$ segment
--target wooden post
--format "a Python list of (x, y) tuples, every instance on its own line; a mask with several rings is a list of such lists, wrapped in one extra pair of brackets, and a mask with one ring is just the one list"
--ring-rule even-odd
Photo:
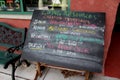
[(41, 65), (38, 61), (36, 64), (36, 74), (34, 80), (37, 80), (38, 76), (41, 77), (42, 75), (41, 66), (40, 68)]
[(85, 80), (91, 80), (89, 79), (90, 77), (90, 73), (91, 72), (87, 71), (85, 73)]

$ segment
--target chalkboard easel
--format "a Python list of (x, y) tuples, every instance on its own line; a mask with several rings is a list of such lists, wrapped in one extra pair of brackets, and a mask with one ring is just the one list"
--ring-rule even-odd
[[(88, 80), (90, 76), (90, 72), (102, 72), (103, 64), (104, 43), (105, 15), (104, 13), (81, 12), (69, 11), (58, 11), (60, 10), (55, 11), (39, 10), (35, 10), (33, 14), (30, 26), (28, 32), (23, 51), (25, 53), (21, 56), (24, 58), (33, 61), (40, 62), (40, 64), (38, 66), (39, 70), (41, 65), (54, 68), (63, 69), (74, 71), (76, 71), (85, 70), (86, 80)], [(41, 75), (40, 71), (38, 71), (39, 75)]]

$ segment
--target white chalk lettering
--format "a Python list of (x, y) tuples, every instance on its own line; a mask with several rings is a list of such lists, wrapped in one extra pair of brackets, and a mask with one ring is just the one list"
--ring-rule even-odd
[(33, 29), (36, 30), (45, 30), (47, 28), (44, 26), (33, 26)]

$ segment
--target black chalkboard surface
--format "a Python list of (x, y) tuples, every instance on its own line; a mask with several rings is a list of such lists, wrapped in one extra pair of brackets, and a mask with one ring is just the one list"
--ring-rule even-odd
[(24, 52), (22, 56), (24, 58), (32, 61), (36, 61), (41, 62), (52, 65), (57, 66), (73, 69), (80, 70), (85, 70), (93, 72), (101, 72), (102, 70), (103, 63), (104, 43), (104, 39), (105, 19), (105, 14), (103, 13), (80, 12), (64, 11), (56, 11), (48, 10), (50, 11), (44, 10), (35, 10), (31, 21), (30, 27), (28, 31), (27, 38), (23, 50)]

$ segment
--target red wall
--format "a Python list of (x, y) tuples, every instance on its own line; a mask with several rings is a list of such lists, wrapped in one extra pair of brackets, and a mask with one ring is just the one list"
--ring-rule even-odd
[(21, 20), (17, 19), (6, 19), (0, 18), (0, 22), (4, 22), (9, 24), (15, 27), (23, 28), (27, 27), (28, 29), (30, 22), (30, 20), (25, 20), (19, 19)]
[(114, 24), (116, 17), (117, 8), (120, 1), (120, 0), (71, 0), (71, 10), (79, 11), (83, 11), (98, 12), (105, 12), (106, 14), (106, 22), (105, 37), (105, 41), (104, 56), (104, 62), (106, 59), (107, 55), (111, 40), (112, 31), (114, 26)]

